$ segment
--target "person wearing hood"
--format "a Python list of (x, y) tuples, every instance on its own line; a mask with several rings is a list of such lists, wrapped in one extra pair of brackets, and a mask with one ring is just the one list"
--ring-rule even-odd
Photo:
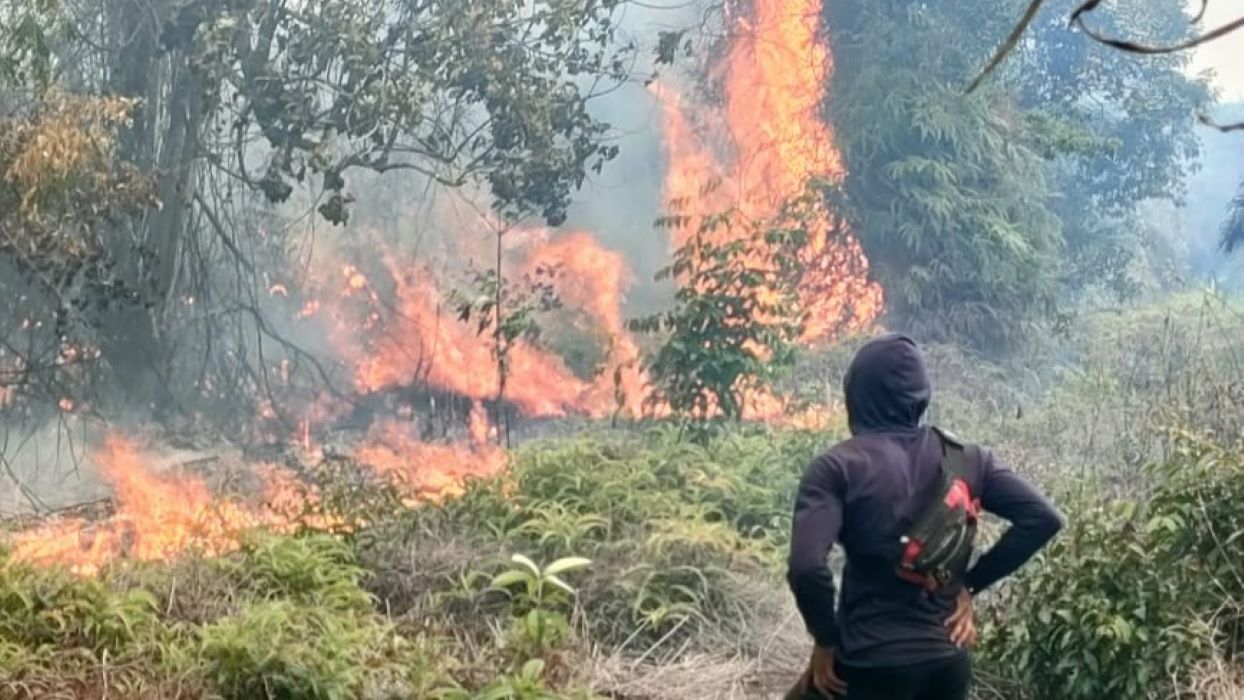
[[(1004, 535), (972, 565), (957, 572), (950, 583), (932, 589), (899, 576), (895, 563), (896, 544), (942, 478), (943, 440), (954, 439), (920, 423), (932, 396), (920, 348), (904, 335), (888, 335), (869, 342), (856, 355), (843, 382), (851, 437), (812, 462), (800, 484), (795, 509), (787, 580), (815, 645), (809, 670), (788, 698), (844, 697), (853, 700), (960, 700), (967, 697), (972, 675), (970, 649), (976, 638), (971, 599), (1027, 562), (1061, 529), (1064, 520), (1048, 499), (982, 448), (964, 444), (964, 481), (983, 509), (1012, 523)], [(838, 606), (827, 556), (835, 543), (843, 545), (845, 562)]]

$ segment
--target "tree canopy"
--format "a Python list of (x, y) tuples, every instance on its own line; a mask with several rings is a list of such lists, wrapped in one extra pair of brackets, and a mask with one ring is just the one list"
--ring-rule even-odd
[[(216, 393), (264, 386), (263, 344), (290, 345), (264, 317), (265, 290), (286, 278), (283, 227), (271, 225), (271, 205), (311, 202), (321, 219), (340, 225), (349, 218), (355, 174), (403, 171), (439, 187), (481, 194), (508, 221), (537, 217), (553, 225), (563, 222), (573, 192), (617, 152), (607, 124), (589, 112), (589, 101), (627, 77), (635, 50), (616, 36), (618, 0), (578, 2), (424, 2), (412, 0), (188, 0), (45, 0), (0, 8), (0, 77), (8, 82), (11, 147), (24, 130), (48, 130), (90, 142), (82, 157), (103, 174), (97, 182), (76, 180), (57, 189), (56, 247), (5, 245), (0, 262), (28, 270), (47, 266), (48, 257), (70, 250), (109, 271), (92, 277), (125, 290), (126, 304), (62, 313), (64, 293), (76, 277), (62, 273), (34, 290), (13, 289), (16, 317), (49, 320), (21, 331), (46, 338), (15, 343), (95, 347), (108, 376), (139, 406), (156, 404), (174, 412), (208, 383)], [(55, 158), (28, 158), (9, 150), (24, 178), (59, 178), (65, 169)], [(151, 190), (138, 207), (103, 221), (117, 187), (137, 188), (139, 180)], [(62, 374), (40, 378), (42, 389), (83, 403), (89, 390)], [(8, 222), (28, 238), (53, 225), (26, 217)], [(182, 349), (206, 348), (207, 356), (192, 360)], [(237, 343), (212, 342), (211, 335), (231, 335)], [(54, 212), (40, 201), (40, 217)], [(214, 314), (196, 312), (208, 303)]]
[[(991, 37), (1005, 36), (1026, 3), (943, 3), (914, 6), (895, 2), (826, 4), (837, 72), (827, 100), (828, 113), (840, 136), (848, 167), (847, 203), (859, 223), (861, 239), (887, 291), (890, 313), (896, 323), (931, 337), (968, 339), (981, 347), (1002, 349), (1031, 330), (1058, 321), (1081, 297), (1102, 292), (1127, 296), (1161, 283), (1161, 238), (1141, 216), (1139, 206), (1154, 200), (1180, 202), (1185, 179), (1201, 153), (1193, 116), (1208, 102), (1211, 92), (1203, 79), (1187, 75), (1187, 55), (1169, 54), (1142, 63), (1065, 29), (1065, 17), (1075, 3), (1070, 0), (1028, 6), (1027, 41), (1015, 40), (1014, 55), (988, 82), (964, 95), (964, 88), (989, 60)], [(1183, 42), (1193, 30), (1183, 10), (1163, 0), (1150, 0), (1139, 13), (1104, 7), (1097, 11), (1106, 27), (1159, 41)]]

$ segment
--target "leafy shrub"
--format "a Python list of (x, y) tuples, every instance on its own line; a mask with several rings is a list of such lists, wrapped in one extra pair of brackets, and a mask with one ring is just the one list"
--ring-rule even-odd
[(511, 596), (513, 613), (516, 617), (512, 635), (512, 645), (527, 662), (569, 638), (569, 623), (559, 610), (568, 607), (569, 599), (577, 592), (561, 577), (566, 573), (590, 566), (591, 561), (580, 557), (567, 557), (542, 567), (523, 555), (514, 555), (511, 560), (515, 566), (493, 578), (491, 586), (508, 592)]
[(154, 597), (143, 591), (115, 591), (101, 581), (82, 579), (58, 570), (39, 570), (20, 563), (5, 561), (0, 564), (0, 637), (12, 644), (35, 650), (45, 647), (80, 649), (97, 657), (106, 654), (115, 658), (151, 637), (158, 626)]
[(197, 628), (193, 645), (178, 660), (226, 698), (255, 698), (323, 700), (366, 697), (410, 697), (413, 687), (426, 688), (436, 675), (413, 644), (399, 635), (391, 625), (375, 614), (372, 597), (360, 586), (366, 571), (358, 565), (355, 552), (347, 542), (328, 536), (282, 537), (256, 534), (235, 554), (217, 563), (234, 580), (244, 604), (233, 614)]
[(1153, 514), (1149, 526), (1160, 563), (1169, 563), (1181, 586), (1181, 600), (1213, 625), (1219, 648), (1234, 654), (1244, 653), (1244, 455), (1239, 448), (1230, 449), (1185, 433), (1176, 434), (1176, 450), (1170, 459), (1156, 467), (1155, 471), (1166, 482), (1152, 497), (1150, 504)]
[[(427, 697), (441, 681), (438, 660), (433, 660), (418, 637), (403, 638), (375, 612), (370, 595), (360, 586), (364, 573), (348, 543), (324, 535), (298, 538), (256, 535), (238, 552), (215, 561), (167, 566), (148, 564), (117, 568), (99, 579), (84, 579), (59, 569), (38, 569), (0, 558), (0, 697), (196, 697), (318, 699)], [(188, 593), (192, 601), (203, 595), (213, 596), (211, 614), (175, 617), (187, 608), (178, 601), (176, 575), (190, 571), (181, 586), (202, 588)], [(158, 604), (154, 589), (168, 598)]]
[(368, 616), (337, 612), (322, 607), (298, 605), (287, 600), (251, 603), (233, 616), (202, 628), (194, 662), (200, 665), (202, 673), (226, 699), (265, 698), (287, 700), (340, 700), (363, 697), (400, 697), (408, 646), (386, 625)]
[[(644, 434), (606, 432), (580, 438), (549, 440), (529, 444), (517, 450), (512, 471), (502, 478), (474, 483), (461, 498), (417, 512), (408, 532), (416, 534), (411, 546), (424, 559), (448, 531), (472, 539), (474, 552), (495, 552), (495, 565), (504, 566), (503, 552), (520, 550), (547, 561), (584, 554), (595, 562), (578, 587), (586, 622), (595, 642), (640, 645), (653, 643), (677, 627), (681, 636), (692, 637), (707, 628), (727, 628), (751, 606), (738, 597), (740, 576), (767, 581), (769, 590), (782, 587), (778, 577), (784, 557), (795, 485), (823, 437), (807, 433), (773, 431), (752, 427), (736, 427), (704, 445), (680, 441), (674, 428), (656, 428)], [(461, 603), (463, 584), (479, 598), (479, 580), (470, 581), (470, 571), (481, 566), (464, 561), (461, 567), (433, 584)], [(409, 550), (388, 553), (388, 565), (375, 559), (375, 551), (364, 554), (378, 571), (391, 568), (394, 557), (410, 557)], [(386, 600), (400, 584), (384, 582)], [(435, 613), (450, 609), (438, 603)]]
[[(678, 417), (701, 424), (715, 417), (738, 421), (744, 414), (746, 391), (769, 386), (793, 365), (798, 341), (822, 338), (873, 321), (866, 311), (859, 319), (853, 306), (832, 303), (843, 296), (857, 300), (863, 310), (879, 298), (879, 288), (862, 281), (866, 271), (840, 238), (846, 231), (827, 210), (827, 197), (833, 189), (825, 182), (809, 181), (804, 192), (788, 199), (770, 217), (755, 219), (734, 208), (704, 217), (685, 210), (687, 202), (675, 203), (676, 212), (658, 223), (681, 232), (681, 242), (668, 266), (658, 273), (657, 280), (677, 283), (673, 309), (629, 324), (632, 330), (664, 334), (664, 343), (645, 361), (653, 384), (650, 403), (669, 406)], [(860, 273), (840, 275), (835, 282), (843, 289), (826, 287), (825, 268), (830, 259), (835, 271)]]
[(1170, 683), (1217, 654), (1238, 651), (1240, 610), (1244, 608), (1244, 579), (1240, 554), (1244, 523), (1244, 458), (1224, 448), (1183, 434), (1172, 457), (1151, 469), (1162, 480), (1147, 502), (1125, 501), (1094, 503), (1081, 498), (1072, 510), (1069, 529), (1050, 548), (1039, 564), (1030, 568), (1007, 590), (988, 623), (984, 657), (1039, 698), (1071, 700), (1116, 697), (1151, 697), (1171, 692)]
[(359, 585), (367, 572), (358, 565), (356, 553), (346, 542), (328, 536), (280, 537), (256, 534), (244, 545), (238, 555), (221, 561), (221, 565), (235, 577), (246, 594), (257, 599), (286, 599), (340, 610), (364, 612), (371, 609), (371, 599)]
[(106, 581), (85, 580), (58, 569), (38, 569), (10, 560), (0, 551), (0, 698), (44, 698), (107, 695), (136, 698), (177, 697), (158, 665), (163, 654), (176, 640), (158, 619), (154, 596), (144, 591), (119, 588)]

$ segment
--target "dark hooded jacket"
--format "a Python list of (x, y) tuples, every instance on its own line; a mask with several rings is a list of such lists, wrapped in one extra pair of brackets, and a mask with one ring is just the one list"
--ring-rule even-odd
[[(895, 575), (897, 541), (940, 483), (941, 439), (931, 428), (919, 427), (932, 395), (919, 347), (906, 336), (889, 335), (868, 343), (858, 352), (846, 376), (844, 389), (852, 437), (813, 461), (802, 480), (796, 502), (788, 578), (807, 627), (820, 646), (835, 648), (842, 662), (859, 667), (899, 666), (948, 658), (959, 652), (950, 640), (944, 623), (962, 586), (975, 594), (1016, 570), (1057, 533), (1063, 521), (1048, 500), (985, 450), (967, 445), (969, 486), (985, 510), (1013, 523), (997, 544), (948, 587), (931, 593)], [(826, 559), (833, 544), (842, 544), (846, 558), (837, 613), (833, 578)]]

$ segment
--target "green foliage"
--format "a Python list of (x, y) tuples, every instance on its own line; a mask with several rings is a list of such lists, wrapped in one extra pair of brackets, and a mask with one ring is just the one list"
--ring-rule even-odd
[(559, 308), (561, 303), (552, 284), (559, 272), (556, 268), (542, 266), (516, 283), (508, 283), (501, 277), (499, 269), (477, 272), (472, 277), (471, 292), (455, 294), (459, 322), (469, 322), (474, 318), (480, 337), (490, 332), (494, 340), (493, 353), (496, 360), (499, 383), (498, 401), (503, 401), (510, 372), (510, 351), (519, 340), (534, 341), (539, 338), (541, 329), (536, 316)]
[(772, 220), (749, 221), (738, 210), (697, 218), (677, 214), (659, 223), (676, 229), (695, 223), (694, 233), (675, 251), (672, 263), (658, 274), (658, 280), (673, 280), (678, 286), (672, 311), (630, 323), (634, 330), (669, 334), (647, 365), (654, 383), (652, 403), (669, 405), (676, 414), (701, 423), (717, 416), (738, 420), (744, 412), (743, 395), (749, 389), (767, 386), (793, 364), (795, 343), (803, 332), (807, 314), (799, 305), (800, 284), (808, 270), (805, 261), (810, 242), (809, 227), (822, 212), (816, 205), (822, 195), (813, 190), (785, 205), (783, 212)]
[(539, 659), (533, 659), (524, 664), (517, 674), (501, 676), (477, 692), (472, 692), (462, 689), (443, 690), (437, 697), (441, 700), (568, 700), (568, 696), (550, 691), (542, 680), (545, 663)]
[(1239, 556), (1244, 543), (1244, 472), (1244, 458), (1239, 445), (1224, 446), (1193, 434), (1176, 433), (1176, 451), (1169, 460), (1155, 467), (1155, 476), (1162, 479), (1162, 486), (1147, 505), (1152, 514), (1146, 526), (1156, 544), (1157, 560), (1169, 562), (1182, 586), (1180, 598), (1200, 619), (1209, 621), (1214, 627), (1219, 648), (1237, 652), (1244, 647), (1244, 563)]
[[(1149, 220), (1141, 206), (1159, 200), (1178, 202), (1201, 149), (1192, 117), (1211, 97), (1205, 78), (1189, 75), (1187, 54), (1137, 58), (1101, 45), (1066, 27), (1066, 19), (1079, 0), (1047, 1), (1014, 54), (984, 90), (965, 96), (962, 88), (986, 61), (989, 44), (979, 37), (1004, 37), (1028, 3), (946, 3), (852, 2), (826, 3), (837, 68), (827, 110), (841, 139), (849, 174), (846, 189), (862, 243), (887, 293), (887, 304), (895, 323), (932, 340), (957, 340), (983, 350), (1005, 349), (1058, 321), (1064, 310), (1104, 294), (1123, 300), (1174, 284), (1184, 264), (1161, 224)], [(1197, 32), (1180, 3), (1148, 0), (1124, 7), (1103, 3), (1093, 18), (1112, 33), (1156, 43), (1171, 43)]]
[(620, 644), (653, 643), (673, 629), (690, 638), (699, 630), (728, 624), (751, 613), (738, 601), (736, 577), (747, 576), (768, 580), (780, 571), (795, 485), (823, 436), (738, 428), (701, 445), (678, 440), (676, 429), (658, 429), (640, 438), (607, 434), (570, 440), (554, 440), (527, 445), (518, 450), (512, 473), (503, 480), (475, 483), (462, 498), (416, 514), (422, 528), (434, 523), (453, 532), (468, 532), (485, 549), (498, 542), (508, 549), (534, 552), (549, 560), (578, 555), (589, 556), (594, 564), (579, 587), (579, 596), (597, 639)]
[(115, 694), (130, 697), (158, 697), (167, 675), (159, 667), (178, 637), (159, 620), (155, 597), (146, 591), (121, 588), (104, 581), (83, 580), (64, 571), (37, 569), (9, 560), (6, 553), (0, 551), (0, 698), (81, 697), (100, 685)]
[(103, 582), (79, 579), (64, 572), (38, 570), (5, 559), (0, 562), (0, 635), (8, 644), (25, 648), (39, 656), (61, 648), (80, 649), (96, 658), (108, 656), (119, 657), (146, 642), (153, 641), (157, 627), (156, 602), (152, 595), (144, 591), (114, 591)]
[(533, 659), (546, 653), (551, 646), (561, 643), (568, 635), (568, 625), (558, 609), (565, 608), (569, 598), (575, 596), (575, 590), (562, 578), (563, 574), (590, 566), (590, 560), (580, 557), (566, 557), (542, 567), (523, 555), (515, 554), (510, 560), (517, 566), (494, 577), (490, 586), (512, 593), (513, 612), (517, 617), (517, 632), (521, 654), (528, 659)]
[[(1073, 151), (1061, 179), (1063, 194), (1074, 195), (1072, 187), (1084, 188), (1089, 201), (1108, 215), (1129, 211), (1145, 199), (1179, 197), (1185, 176), (1194, 169), (1200, 149), (1194, 116), (1211, 98), (1206, 78), (1190, 73), (1191, 54), (1173, 53), (1142, 59), (1097, 43), (1080, 33), (1067, 31), (1066, 19), (1080, 3), (1075, 0), (1049, 0), (1018, 55), (1010, 78), (1024, 107), (1055, 115), (1096, 138), (1111, 141), (1113, 148)], [(1142, 43), (1173, 44), (1199, 33), (1185, 6), (1155, 0), (1141, 0), (1126, 7), (1107, 4), (1094, 8), (1093, 23)]]
[(540, 329), (535, 320), (536, 314), (560, 308), (561, 304), (553, 285), (559, 271), (554, 268), (541, 267), (517, 283), (509, 284), (499, 279), (497, 270), (476, 271), (472, 276), (469, 292), (456, 294), (454, 299), (457, 309), (459, 322), (470, 322), (474, 317), (480, 336), (491, 332), (510, 344), (522, 339), (533, 341), (539, 338)]
[[(463, 496), (404, 512), (369, 510), (367, 527), (346, 537), (255, 535), (224, 559), (116, 568), (96, 582), (0, 562), (0, 697), (25, 697), (548, 698), (589, 698), (579, 687), (616, 695), (596, 650), (636, 667), (686, 662), (727, 649), (744, 656), (768, 653), (781, 634), (799, 643), (782, 577), (794, 490), (806, 463), (835, 436), (734, 425), (702, 445), (681, 440), (676, 425), (533, 440), (516, 449), (508, 472), (469, 484)], [(983, 681), (1011, 692), (998, 697), (1060, 698), (1170, 697), (1204, 667), (1237, 663), (1244, 644), (1244, 576), (1238, 556), (1244, 537), (1244, 462), (1241, 455), (1239, 356), (1244, 318), (1230, 302), (1211, 294), (1171, 298), (1161, 305), (1082, 317), (1054, 352), (1046, 346), (1003, 366), (957, 348), (934, 345), (928, 354), (938, 393), (936, 420), (971, 439), (985, 440), (1026, 473), (1043, 479), (1069, 517), (1069, 527), (1044, 556), (981, 601)], [(840, 376), (858, 340), (825, 351), (795, 380), (806, 382)], [(323, 491), (359, 488), (350, 470), (324, 472)]]
[[(1067, 245), (1065, 285), (1073, 296), (1100, 289), (1126, 299), (1166, 282), (1158, 276), (1162, 265), (1178, 265), (1173, 252), (1160, 250), (1165, 233), (1146, 218), (1139, 205), (1148, 200), (1182, 201), (1186, 179), (1196, 168), (1201, 146), (1194, 117), (1212, 98), (1205, 77), (1192, 75), (1190, 54), (1169, 54), (1141, 59), (1099, 44), (1066, 28), (1066, 19), (1079, 3), (1072, 0), (1048, 1), (1039, 21), (1033, 25), (1008, 81), (1022, 106), (1061, 121), (1109, 147), (1056, 149), (1049, 154), (1052, 183), (1059, 196), (1050, 203), (1062, 221)], [(1143, 0), (1125, 7), (1103, 4), (1094, 11), (1093, 23), (1144, 43), (1166, 44), (1177, 42), (1198, 32), (1183, 6), (1158, 0)]]
[(827, 4), (837, 70), (827, 106), (842, 146), (849, 175), (844, 186), (860, 240), (884, 289), (893, 324), (929, 340), (953, 338), (983, 349), (1007, 348), (1055, 315), (1058, 257), (1061, 245), (1060, 223), (1048, 208), (1049, 191), (1044, 161), (1026, 144), (1026, 124), (1006, 95), (993, 89), (965, 97), (962, 87), (985, 51), (971, 52), (978, 32), (998, 25), (1012, 3), (925, 4), (853, 1)]
[[(600, 433), (528, 443), (516, 452), (512, 473), (472, 484), (462, 497), (416, 509), (367, 538), (255, 536), (222, 560), (114, 571), (96, 582), (0, 560), (0, 695), (18, 697), (80, 696), (106, 674), (107, 692), (118, 697), (558, 699), (587, 697), (583, 658), (599, 647), (627, 657), (686, 659), (730, 645), (742, 653), (767, 646), (790, 610), (781, 576), (793, 493), (801, 471), (827, 436), (738, 427), (701, 446), (681, 441), (672, 427), (644, 433)], [(1145, 498), (1099, 500), (1110, 488), (1109, 472), (1078, 480), (1058, 497), (1070, 524), (1046, 555), (984, 601), (985, 641), (979, 658), (990, 680), (1015, 685), (1015, 697), (1058, 698), (1164, 697), (1205, 662), (1225, 658), (1244, 643), (1244, 576), (1237, 552), (1244, 537), (1244, 460), (1236, 447), (1176, 430), (1166, 437), (1170, 457), (1134, 477)], [(1119, 391), (1116, 383), (1076, 382), (1047, 400), (1065, 412), (1075, 392)], [(1153, 318), (1121, 319), (1094, 332), (1152, 337)], [(361, 589), (381, 579), (410, 581), (414, 602), (401, 601), (388, 586), (379, 599)], [(933, 360), (939, 373), (954, 359), (939, 350)], [(1133, 381), (1152, 388), (1152, 379), (1138, 371)]]
[(300, 605), (288, 600), (249, 602), (234, 615), (200, 629), (195, 661), (202, 674), (226, 699), (266, 698), (296, 700), (333, 700), (371, 696), (379, 689), (392, 686), (396, 689), (385, 697), (401, 697), (396, 692), (408, 662), (406, 645), (391, 629), (368, 615), (340, 611), (318, 605)]
[[(417, 637), (405, 638), (373, 610), (372, 599), (359, 585), (363, 577), (348, 543), (329, 537), (289, 538), (258, 535), (238, 553), (193, 570), (146, 567), (97, 580), (84, 579), (59, 570), (38, 570), (0, 559), (0, 694), (5, 697), (90, 696), (114, 694), (125, 697), (328, 698), (390, 698), (426, 696), (442, 681), (437, 663)], [(204, 614), (198, 605), (182, 618), (178, 595), (200, 596), (205, 590), (215, 614)], [(168, 599), (157, 601), (156, 590)]]
[(316, 536), (293, 538), (256, 535), (236, 555), (221, 562), (221, 566), (229, 572), (246, 596), (261, 600), (279, 599), (344, 611), (364, 612), (371, 609), (371, 599), (360, 586), (366, 572), (359, 566), (353, 549), (341, 540), (324, 536)]
[(1069, 530), (1058, 539), (1038, 565), (1031, 567), (1009, 588), (988, 625), (984, 655), (996, 669), (1033, 692), (1038, 700), (1165, 696), (1176, 682), (1219, 651), (1239, 649), (1244, 593), (1244, 576), (1239, 559), (1239, 542), (1244, 536), (1244, 515), (1239, 506), (1244, 494), (1244, 462), (1237, 452), (1184, 434), (1170, 459), (1152, 468), (1159, 483), (1147, 502), (1127, 501), (1096, 503), (1081, 495), (1072, 511)]
[(226, 97), (237, 110), (232, 130), (262, 136), (273, 151), (266, 174), (253, 182), (271, 201), (284, 201), (308, 172), (318, 175), (329, 194), (319, 212), (332, 222), (344, 223), (351, 198), (345, 192), (345, 175), (351, 169), (416, 171), (453, 187), (474, 181), (490, 186), (498, 211), (517, 216), (538, 211), (553, 225), (563, 222), (570, 194), (589, 170), (614, 157), (617, 148), (601, 143), (607, 127), (588, 114), (579, 76), (591, 76), (607, 83), (624, 77), (628, 50), (614, 45), (613, 0), (569, 4), (540, 2), (521, 8), (509, 2), (441, 3), (328, 0), (306, 17), (283, 11), (278, 2), (227, 3), (199, 0), (181, 5), (160, 37), (166, 46), (184, 53), (196, 72), (212, 109), (224, 108)]
[[(292, 277), (286, 245), (278, 204), (297, 199), (333, 224), (346, 224), (358, 191), (384, 174), (405, 173), (405, 186), (468, 191), (508, 223), (537, 217), (555, 226), (564, 222), (573, 192), (618, 154), (607, 124), (588, 111), (590, 102), (628, 77), (634, 45), (619, 38), (619, 0), (518, 3), (499, 0), (462, 3), (407, 0), (320, 0), (293, 11), (285, 0), (153, 0), (140, 8), (127, 0), (67, 3), (56, 0), (8, 2), (0, 16), (0, 73), (12, 112), (40, 111), (60, 89), (88, 102), (103, 94), (137, 106), (115, 124), (115, 161), (79, 160), (75, 191), (62, 193), (37, 236), (18, 231), (19, 217), (7, 216), (0, 242), (0, 267), (29, 271), (31, 279), (5, 274), (6, 317), (43, 319), (5, 330), (29, 367), (16, 390), (45, 407), (64, 400), (105, 412), (120, 395), (154, 411), (155, 420), (219, 420), (244, 429), (242, 402), (257, 403), (263, 365), (254, 352), (226, 350), (218, 338), (246, 326), (229, 345), (276, 342), (284, 359), (320, 363), (277, 335), (276, 308), (258, 309), (252, 303), (261, 289), (289, 287)], [(188, 312), (210, 286), (218, 313)], [(26, 144), (37, 142), (5, 121), (0, 138)], [(219, 393), (199, 391), (204, 374), (214, 374)], [(316, 392), (335, 382), (324, 372), (313, 371)], [(43, 361), (70, 350), (84, 353), (70, 361)], [(3, 190), (26, 184), (6, 176)], [(79, 147), (68, 152), (93, 156), (95, 148)], [(227, 381), (225, 364), (241, 372)]]
[(367, 537), (366, 524), (391, 519), (405, 509), (403, 502), (404, 494), (400, 484), (390, 475), (378, 474), (362, 466), (354, 459), (339, 455), (326, 455), (317, 465), (302, 474), (302, 478), (290, 485), (291, 502), (279, 504), (279, 514), (289, 522), (303, 524), (303, 528), (313, 532), (331, 532), (348, 538)]

